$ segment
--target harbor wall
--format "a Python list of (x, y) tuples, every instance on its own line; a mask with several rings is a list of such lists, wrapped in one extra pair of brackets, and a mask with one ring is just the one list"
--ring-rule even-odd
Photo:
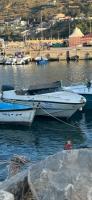
[[(5, 49), (5, 54), (8, 55), (14, 55), (16, 51), (17, 52), (23, 52), (28, 55), (30, 55), (32, 61), (38, 56), (45, 56), (49, 59), (66, 60), (67, 54), (68, 51), (70, 57), (72, 57), (76, 55), (79, 57), (79, 60), (87, 60), (92, 59), (92, 47), (57, 47), (59, 48), (54, 47), (50, 47), (43, 45), (43, 43), (34, 41), (28, 40), (30, 41), (22, 42), (8, 42)], [(46, 42), (44, 43), (45, 44)]]

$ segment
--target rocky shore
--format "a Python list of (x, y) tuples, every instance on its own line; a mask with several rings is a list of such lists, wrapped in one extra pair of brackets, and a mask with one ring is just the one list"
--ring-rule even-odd
[(10, 195), (10, 199), (9, 199), (7, 194), (6, 192), (6, 196), (2, 198), (0, 194), (0, 200), (28, 200), (30, 199), (33, 200), (65, 200), (91, 200), (92, 198), (92, 149), (80, 149), (78, 150), (70, 150), (66, 151), (66, 150), (59, 152), (57, 154), (50, 156), (44, 160), (32, 165), (28, 169), (5, 181), (0, 184), (0, 188), (0, 192), (2, 192), (1, 190), (6, 191), (11, 193)]

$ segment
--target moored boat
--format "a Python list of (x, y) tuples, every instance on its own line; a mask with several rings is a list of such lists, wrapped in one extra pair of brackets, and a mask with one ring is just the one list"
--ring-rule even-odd
[(24, 56), (22, 57), (16, 57), (16, 64), (19, 65), (25, 64), (29, 64), (31, 60), (31, 57), (29, 56)]
[(0, 55), (0, 65), (3, 64), (5, 64), (5, 56), (4, 55)]
[(85, 97), (86, 99), (86, 103), (84, 107), (84, 110), (87, 110), (92, 109), (92, 83), (90, 82), (86, 83), (87, 84), (83, 83), (76, 83), (75, 85), (71, 85), (66, 87), (63, 87), (64, 90), (73, 92), (81, 95)]
[(3, 99), (14, 100), (25, 103), (26, 105), (30, 105), (33, 102), (39, 103), (38, 109), (37, 110), (36, 115), (43, 115), (47, 116), (52, 115), (54, 116), (68, 118), (72, 116), (77, 110), (82, 108), (85, 104), (86, 103), (86, 99), (80, 95), (70, 92), (61, 90), (60, 86), (59, 85), (55, 87), (54, 87), (55, 85), (50, 86), (46, 87), (46, 84), (43, 88), (39, 88), (38, 85), (36, 89), (29, 89), (15, 90), (11, 88), (11, 90), (5, 91), (3, 91), (2, 96)]
[(12, 57), (7, 57), (5, 63), (5, 65), (15, 65), (17, 63), (16, 58), (11, 56)]
[(40, 57), (36, 57), (35, 60), (38, 65), (43, 65), (48, 63), (48, 58), (41, 56)]
[(30, 105), (30, 106), (25, 105), (12, 102), (1, 101), (0, 104), (0, 123), (12, 123), (27, 124), (32, 124), (35, 114), (36, 110), (33, 106)]
[(5, 63), (7, 65), (18, 65), (29, 64), (31, 60), (32, 59), (28, 56), (20, 57), (14, 57), (10, 56), (12, 57), (7, 57)]

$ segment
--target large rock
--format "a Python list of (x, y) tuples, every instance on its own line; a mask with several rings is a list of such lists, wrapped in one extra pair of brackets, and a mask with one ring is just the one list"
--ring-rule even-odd
[(14, 198), (13, 194), (10, 193), (2, 190), (0, 190), (0, 200), (14, 200)]
[(34, 194), (34, 196), (40, 200), (88, 200), (92, 200), (92, 150), (90, 149), (79, 149), (81, 150), (77, 150), (63, 151), (56, 154), (57, 155), (50, 156), (45, 160), (40, 162), (29, 169), (29, 174), (28, 178), (29, 184), (31, 189)]
[(27, 169), (25, 170), (22, 172), (21, 172), (14, 176), (9, 179), (8, 179), (4, 181), (0, 184), (0, 190), (8, 191), (9, 192), (13, 194), (14, 195), (14, 199), (17, 200), (19, 200), (23, 198), (26, 193), (26, 191), (27, 193), (29, 189), (27, 175)]

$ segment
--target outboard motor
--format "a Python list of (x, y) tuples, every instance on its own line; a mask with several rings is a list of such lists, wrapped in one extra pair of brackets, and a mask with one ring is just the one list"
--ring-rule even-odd
[(14, 87), (9, 85), (2, 85), (1, 89), (2, 93), (4, 91), (14, 90)]

